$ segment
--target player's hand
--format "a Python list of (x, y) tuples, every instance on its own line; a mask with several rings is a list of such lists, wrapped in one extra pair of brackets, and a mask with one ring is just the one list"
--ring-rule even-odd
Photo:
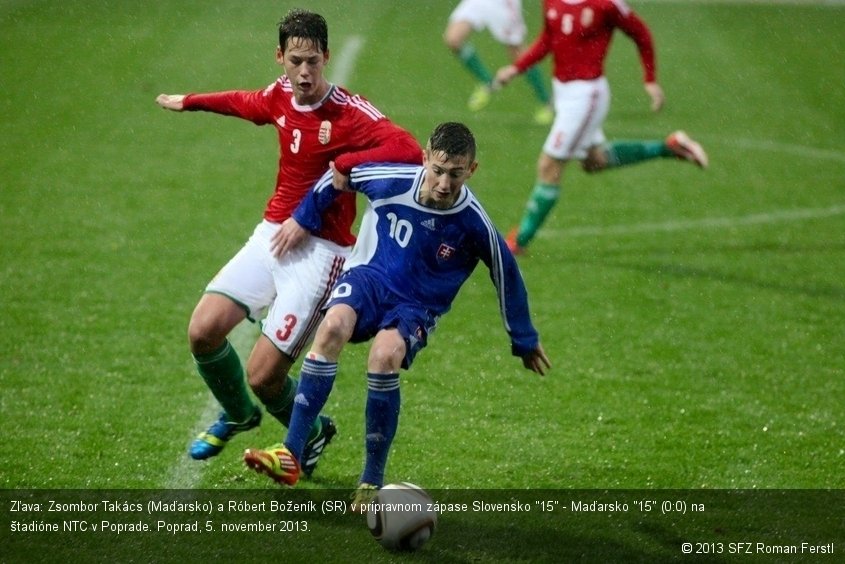
[(332, 182), (333, 186), (336, 190), (347, 191), (351, 191), (349, 183), (349, 176), (344, 174), (340, 172), (336, 169), (334, 161), (331, 161), (329, 164), (333, 177)]
[(271, 238), (270, 251), (277, 258), (281, 258), (287, 253), (303, 243), (310, 235), (308, 231), (292, 218), (288, 218), (281, 225), (277, 231)]
[(175, 111), (182, 111), (183, 107), (184, 95), (175, 95), (161, 94), (156, 98), (156, 102), (163, 108)]
[(508, 65), (499, 69), (496, 73), (494, 81), (494, 84), (501, 86), (504, 86), (520, 73), (515, 65)]
[(546, 370), (551, 368), (550, 362), (541, 344), (538, 344), (536, 348), (522, 357), (524, 367), (544, 377)]
[(651, 110), (655, 112), (659, 111), (663, 107), (665, 100), (665, 95), (660, 85), (655, 82), (645, 83), (645, 89), (651, 99)]

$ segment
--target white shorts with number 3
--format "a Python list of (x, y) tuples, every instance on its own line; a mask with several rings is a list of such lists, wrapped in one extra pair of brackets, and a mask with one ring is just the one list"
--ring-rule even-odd
[(320, 238), (312, 236), (280, 260), (273, 256), (270, 250), (271, 238), (279, 228), (279, 224), (263, 221), (255, 229), (251, 237), (241, 249), (223, 268), (206, 287), (206, 292), (224, 294), (245, 308), (250, 321), (259, 320), (266, 311), (266, 316), (262, 322), (262, 333), (273, 342), (279, 350), (295, 359), (309, 343), (322, 317), (320, 311), (341, 271), (350, 249)]

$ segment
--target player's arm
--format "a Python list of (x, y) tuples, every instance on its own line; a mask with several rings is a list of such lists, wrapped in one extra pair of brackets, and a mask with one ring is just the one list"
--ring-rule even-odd
[(371, 200), (377, 198), (390, 183), (389, 180), (395, 175), (408, 175), (412, 177), (416, 174), (417, 168), (394, 163), (367, 163), (357, 166), (351, 171), (345, 184), (339, 188), (336, 183), (337, 168), (336, 163), (332, 162), (328, 171), (318, 180), (293, 212), (292, 217), (300, 226), (309, 231), (318, 231), (322, 226), (322, 218), (324, 213), (341, 192), (346, 191), (362, 192)]
[(316, 232), (322, 227), (322, 215), (341, 191), (333, 187), (334, 164), (330, 162), (330, 169), (323, 174), (301, 201), (290, 217), (283, 222), (271, 239), (270, 246), (271, 253), (279, 259), (288, 252), (299, 245), (309, 236), (309, 232)]
[(164, 108), (176, 111), (205, 111), (242, 118), (257, 124), (264, 124), (272, 122), (272, 114), (269, 108), (268, 101), (271, 94), (269, 89), (255, 91), (231, 91), (208, 93), (178, 94), (174, 95), (162, 94), (157, 97), (156, 102)]
[(636, 15), (632, 10), (625, 14), (619, 13), (618, 18), (618, 27), (633, 40), (637, 48), (639, 57), (643, 72), (644, 87), (651, 100), (651, 110), (656, 111), (661, 109), (665, 101), (665, 96), (661, 87), (657, 81), (656, 74), (656, 55), (653, 38), (650, 30), (643, 20)]
[(317, 232), (322, 226), (322, 216), (341, 191), (333, 187), (334, 164), (330, 162), (330, 167), (311, 188), (291, 215), (298, 225), (311, 232)]
[(544, 23), (544, 29), (535, 40), (517, 59), (514, 63), (500, 68), (496, 73), (495, 79), (495, 83), (502, 86), (509, 82), (518, 75), (525, 72), (531, 67), (539, 62), (548, 55), (551, 49), (551, 33)]
[(334, 164), (336, 170), (340, 175), (348, 176), (354, 167), (366, 163), (389, 162), (407, 164), (422, 164), (422, 149), (416, 139), (407, 131), (385, 118), (372, 122), (362, 124), (362, 128), (370, 138), (368, 144), (369, 148), (340, 155), (335, 159)]
[(540, 343), (539, 336), (531, 321), (527, 291), (516, 261), (501, 235), (493, 226), (489, 219), (484, 216), (486, 225), (478, 241), (481, 259), (487, 266), (499, 300), (500, 309), (506, 330), (511, 340), (512, 355), (521, 357), (524, 367), (541, 375), (551, 366), (548, 358)]

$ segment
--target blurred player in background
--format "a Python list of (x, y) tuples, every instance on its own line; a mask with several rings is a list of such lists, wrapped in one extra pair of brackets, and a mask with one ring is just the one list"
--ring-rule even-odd
[(543, 0), (544, 26), (538, 38), (514, 64), (498, 69), (496, 81), (504, 85), (520, 73), (526, 72), (550, 53), (553, 57), (554, 75), (552, 83), (555, 108), (555, 118), (540, 155), (537, 166), (537, 179), (520, 224), (509, 233), (507, 241), (513, 253), (521, 253), (532, 239), (559, 198), (563, 168), (569, 160), (579, 160), (586, 172), (598, 172), (609, 168), (620, 167), (660, 157), (673, 157), (692, 162), (705, 169), (709, 159), (702, 147), (682, 131), (676, 131), (663, 140), (627, 141), (606, 142), (602, 127), (610, 102), (609, 84), (604, 74), (604, 63), (614, 30), (618, 28), (635, 42), (644, 74), (645, 89), (651, 99), (651, 109), (658, 112), (663, 106), (664, 94), (656, 78), (655, 54), (650, 30), (623, 0)]
[[(387, 458), (398, 424), (400, 405), (400, 368), (408, 369), (419, 351), (426, 346), (439, 318), (448, 311), (459, 290), (481, 260), (489, 269), (513, 355), (521, 357), (524, 367), (543, 376), (550, 364), (531, 321), (526, 289), (515, 260), (474, 194), (464, 183), (476, 171), (476, 145), (472, 133), (462, 123), (439, 124), (427, 143), (422, 166), (371, 163), (353, 168), (349, 178), (349, 188), (363, 193), (369, 201), (354, 251), (326, 306), (327, 310), (311, 349), (303, 362), (291, 423), (284, 443), (265, 449), (248, 449), (243, 457), (248, 466), (282, 484), (293, 485), (298, 481), (309, 429), (327, 400), (335, 380), (340, 355), (346, 343), (372, 341), (367, 365), (366, 440), (366, 461), (355, 498), (362, 503), (383, 485)], [(304, 233), (303, 227), (319, 233), (321, 213), (341, 192), (333, 188), (331, 171), (322, 178), (285, 226)], [(286, 250), (297, 237), (293, 236), (282, 244)]]
[[(522, 12), (521, 0), (461, 0), (450, 16), (444, 35), (444, 42), (466, 68), (480, 83), (473, 92), (468, 103), (469, 110), (479, 111), (489, 104), (494, 88), (494, 76), (483, 62), (469, 39), (473, 32), (488, 29), (494, 39), (506, 47), (510, 60), (515, 61), (524, 48), (524, 42), (527, 31)], [(554, 116), (550, 101), (550, 94), (542, 73), (537, 66), (526, 71), (526, 77), (540, 105), (536, 110), (534, 116), (535, 122), (541, 125), (551, 124)]]
[[(279, 228), (333, 161), (337, 184), (342, 186), (352, 167), (367, 161), (386, 160), (410, 163), (421, 163), (421, 148), (411, 134), (392, 123), (365, 99), (328, 82), (323, 73), (329, 58), (327, 23), (320, 14), (292, 9), (280, 23), (276, 60), (286, 73), (262, 90), (157, 96), (158, 105), (173, 111), (208, 111), (276, 127), (281, 152), (275, 189), (266, 206), (264, 216), (245, 245), (210, 282), (192, 315), (188, 329), (190, 346), (198, 371), (223, 409), (219, 419), (193, 441), (188, 452), (195, 460), (216, 456), (236, 433), (257, 427), (263, 414), (247, 391), (240, 357), (227, 339), (229, 334), (245, 317), (255, 322), (266, 311), (260, 334), (247, 362), (247, 380), (256, 397), (286, 427), (289, 423), (297, 382), (287, 375), (292, 364), (312, 338), (321, 317), (321, 309), (355, 241), (350, 229), (356, 213), (354, 194), (344, 193), (326, 211), (326, 220), (308, 243), (280, 258), (277, 254)], [(307, 442), (302, 459), (303, 473), (311, 474), (323, 449), (336, 432), (332, 419), (320, 415), (306, 431)]]

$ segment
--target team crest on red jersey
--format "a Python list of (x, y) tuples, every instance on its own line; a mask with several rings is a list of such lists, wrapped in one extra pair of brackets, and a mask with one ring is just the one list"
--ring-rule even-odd
[(331, 135), (332, 125), (330, 121), (326, 120), (321, 123), (318, 136), (319, 142), (323, 145), (327, 145), (331, 139)]
[(443, 260), (447, 260), (453, 257), (456, 249), (444, 243), (442, 243), (437, 251), (437, 255), (439, 259)]

